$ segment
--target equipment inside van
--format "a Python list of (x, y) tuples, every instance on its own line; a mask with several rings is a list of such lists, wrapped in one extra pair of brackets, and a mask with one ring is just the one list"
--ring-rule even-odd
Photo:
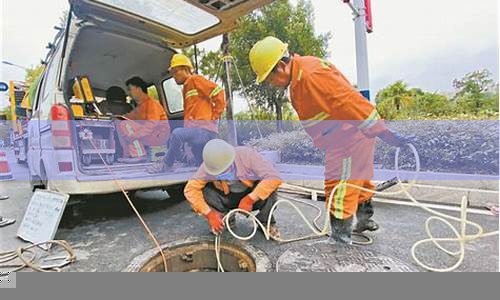
[[(94, 115), (101, 116), (102, 114), (97, 105), (96, 101), (90, 82), (89, 78), (86, 76), (77, 76), (74, 80), (73, 87), (73, 91), (75, 99), (83, 100), (83, 107), (76, 109), (78, 113), (83, 113), (81, 117), (86, 116)], [(74, 109), (73, 106), (72, 104), (72, 109)]]
[(73, 95), (69, 102), (75, 121), (75, 128), (78, 138), (78, 149), (80, 153), (80, 157), (82, 165), (88, 167), (94, 163), (98, 164), (102, 164), (101, 155), (106, 163), (111, 166), (115, 161), (116, 146), (115, 137), (115, 126), (110, 117), (104, 116), (97, 106), (94, 94), (89, 78), (86, 76), (76, 76), (73, 81), (72, 89)]

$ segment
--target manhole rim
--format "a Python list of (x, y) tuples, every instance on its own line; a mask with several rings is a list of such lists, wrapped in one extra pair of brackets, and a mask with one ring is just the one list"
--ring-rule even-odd
[[(241, 243), (237, 241), (232, 241), (231, 244), (240, 248), (250, 256), (254, 260), (257, 273), (262, 272), (272, 272), (272, 264), (270, 259), (265, 252), (247, 243)], [(156, 256), (159, 255), (159, 250), (155, 247), (135, 257), (127, 267), (121, 272), (139, 272), (142, 267)], [(191, 237), (186, 239), (169, 242), (160, 245), (162, 249), (176, 248), (186, 244), (203, 243), (214, 244), (214, 237)]]

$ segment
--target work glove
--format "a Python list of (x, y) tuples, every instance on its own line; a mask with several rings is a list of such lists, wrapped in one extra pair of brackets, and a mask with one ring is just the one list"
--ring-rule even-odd
[(213, 210), (209, 210), (211, 211), (207, 214), (205, 216), (209, 224), (209, 226), (211, 230), (214, 234), (219, 234), (223, 231), (224, 227), (223, 219), (222, 214), (216, 211)]
[(240, 201), (239, 208), (240, 209), (249, 213), (253, 210), (253, 208), (255, 201), (248, 195), (247, 195)]
[(414, 136), (403, 136), (396, 132), (394, 132), (390, 130), (385, 131), (379, 135), (379, 138), (383, 140), (386, 143), (393, 146), (401, 148), (402, 147), (408, 144), (413, 144), (416, 140)]

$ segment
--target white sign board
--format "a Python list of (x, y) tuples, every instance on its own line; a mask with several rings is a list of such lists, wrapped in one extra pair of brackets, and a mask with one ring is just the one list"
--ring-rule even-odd
[(17, 233), (18, 237), (24, 240), (35, 244), (53, 240), (54, 238), (65, 208), (69, 199), (69, 195), (46, 191), (37, 190), (32, 197), (29, 205)]

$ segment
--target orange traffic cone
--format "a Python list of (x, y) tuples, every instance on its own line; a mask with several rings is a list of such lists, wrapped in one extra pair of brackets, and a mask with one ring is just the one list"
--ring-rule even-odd
[(9, 166), (9, 162), (8, 162), (6, 153), (4, 151), (0, 151), (0, 181), (8, 180), (12, 180), (13, 178), (10, 167)]

